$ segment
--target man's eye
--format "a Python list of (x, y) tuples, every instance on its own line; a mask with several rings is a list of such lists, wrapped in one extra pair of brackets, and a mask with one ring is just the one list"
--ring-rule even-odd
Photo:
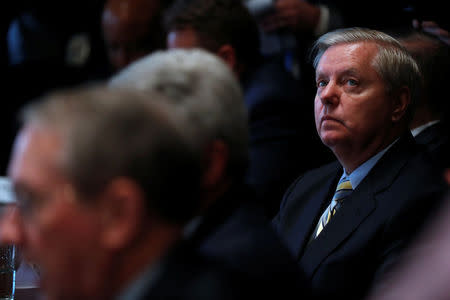
[(352, 86), (356, 86), (357, 85), (357, 81), (353, 79), (348, 79), (347, 81), (348, 85)]
[(35, 195), (31, 193), (25, 192), (17, 192), (16, 194), (16, 198), (17, 206), (20, 212), (25, 215), (29, 215), (33, 213), (33, 211), (35, 211), (37, 207), (41, 205), (41, 199)]
[(322, 87), (326, 86), (327, 82), (323, 80), (321, 80), (317, 82), (317, 87)]
[(23, 195), (17, 196), (16, 195), (17, 202), (17, 206), (20, 212), (25, 215), (29, 215), (31, 213), (32, 209), (32, 204), (31, 206), (32, 201), (27, 197)]

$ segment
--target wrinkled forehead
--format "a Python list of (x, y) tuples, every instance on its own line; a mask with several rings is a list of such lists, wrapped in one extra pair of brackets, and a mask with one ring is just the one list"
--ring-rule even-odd
[(373, 69), (374, 65), (374, 60), (378, 52), (378, 46), (374, 43), (357, 42), (359, 43), (346, 43), (334, 45), (325, 50), (325, 52), (321, 55), (316, 68), (316, 74), (329, 70), (352, 69)]
[(332, 46), (326, 49), (322, 57), (326, 55), (336, 55), (338, 59), (342, 60), (346, 59), (347, 60), (349, 59), (357, 61), (372, 61), (373, 59), (379, 51), (379, 47), (376, 43), (368, 41), (357, 41), (359, 42), (340, 43)]

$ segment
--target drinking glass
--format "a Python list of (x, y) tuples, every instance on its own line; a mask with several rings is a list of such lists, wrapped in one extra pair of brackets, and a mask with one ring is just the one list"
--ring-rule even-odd
[(12, 245), (4, 245), (0, 247), (0, 300), (14, 300), (15, 282), (15, 247)]

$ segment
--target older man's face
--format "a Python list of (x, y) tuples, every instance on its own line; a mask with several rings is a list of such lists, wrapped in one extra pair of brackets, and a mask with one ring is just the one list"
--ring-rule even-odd
[(30, 126), (25, 128), (17, 138), (9, 171), (9, 175), (12, 180), (17, 200), (17, 208), (7, 216), (3, 222), (0, 235), (3, 243), (13, 243), (23, 249), (26, 258), (39, 266), (41, 273), (41, 285), (43, 290), (48, 293), (49, 299), (74, 299), (80, 296), (79, 292), (94, 284), (91, 277), (95, 272), (98, 261), (99, 225), (98, 218), (95, 213), (95, 208), (90, 205), (83, 204), (76, 199), (69, 183), (59, 170), (56, 161), (60, 157), (62, 144), (58, 136), (47, 130), (34, 126)]
[(315, 99), (315, 118), (317, 131), (323, 143), (335, 152), (344, 151), (363, 151), (367, 145), (375, 141), (381, 145), (388, 139), (392, 121), (393, 100), (386, 93), (385, 84), (380, 76), (373, 67), (373, 59), (377, 52), (377, 46), (372, 43), (354, 43), (333, 46), (326, 50), (321, 58), (316, 70), (316, 77), (317, 91)]

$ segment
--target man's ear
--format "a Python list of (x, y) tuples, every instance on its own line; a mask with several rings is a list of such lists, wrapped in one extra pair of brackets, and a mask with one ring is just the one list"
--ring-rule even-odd
[(229, 159), (229, 151), (227, 145), (221, 140), (214, 140), (206, 147), (205, 152), (205, 171), (204, 171), (202, 183), (205, 188), (208, 189), (215, 186), (224, 180), (225, 174)]
[(114, 249), (118, 250), (125, 247), (134, 239), (139, 235), (144, 225), (146, 212), (145, 197), (141, 188), (133, 181), (127, 178), (117, 178), (112, 181), (105, 189), (102, 193), (99, 207), (101, 219), (101, 223), (103, 228), (101, 241), (105, 248)]
[(406, 87), (402, 87), (394, 98), (394, 103), (393, 107), (392, 116), (391, 118), (393, 122), (397, 122), (401, 119), (402, 119), (406, 112), (411, 102), (411, 95), (410, 90)]
[(217, 50), (216, 55), (222, 58), (229, 67), (236, 73), (238, 72), (237, 67), (237, 61), (236, 52), (234, 48), (229, 44), (224, 44)]

